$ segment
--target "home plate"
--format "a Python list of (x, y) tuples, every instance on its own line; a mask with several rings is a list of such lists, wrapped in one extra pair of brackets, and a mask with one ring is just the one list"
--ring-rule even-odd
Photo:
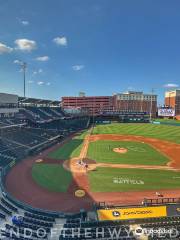
[(43, 159), (38, 159), (34, 162), (39, 163), (43, 162)]

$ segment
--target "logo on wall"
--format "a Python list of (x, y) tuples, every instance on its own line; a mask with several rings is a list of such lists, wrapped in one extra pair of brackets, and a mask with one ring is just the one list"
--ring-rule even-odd
[(175, 109), (169, 108), (159, 108), (158, 111), (158, 116), (171, 117), (175, 116)]
[(119, 211), (113, 211), (112, 214), (114, 217), (118, 217), (122, 215), (121, 214)]

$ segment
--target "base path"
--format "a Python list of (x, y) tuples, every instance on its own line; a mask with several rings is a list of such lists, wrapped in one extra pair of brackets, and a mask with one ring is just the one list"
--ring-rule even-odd
[[(138, 136), (109, 135), (90, 135), (86, 136), (79, 158), (67, 159), (64, 163), (48, 157), (49, 152), (60, 147), (60, 145), (58, 145), (45, 151), (36, 157), (27, 159), (13, 167), (6, 178), (6, 185), (7, 191), (17, 199), (34, 207), (56, 211), (75, 212), (83, 208), (88, 209), (92, 208), (92, 204), (96, 202), (105, 202), (108, 204), (140, 204), (144, 198), (156, 198), (156, 191), (126, 192), (96, 192), (91, 192), (88, 177), (88, 171), (99, 166), (103, 167), (130, 168), (158, 169), (171, 170), (180, 170), (180, 145), (166, 141)], [(149, 144), (157, 150), (166, 155), (170, 160), (167, 166), (148, 166), (138, 165), (116, 164), (103, 164), (101, 163), (97, 164), (92, 161), (88, 161), (86, 159), (89, 142), (99, 140), (124, 141), (133, 141), (144, 142)], [(39, 159), (43, 159), (44, 162), (64, 164), (63, 165), (66, 169), (72, 172), (73, 180), (69, 187), (67, 193), (59, 193), (51, 192), (39, 186), (32, 178), (32, 165)], [(166, 197), (180, 197), (180, 190), (164, 190), (159, 192)], [(75, 191), (79, 189), (85, 190), (86, 196), (82, 198), (75, 197)], [(79, 165), (78, 161), (88, 162), (88, 170), (83, 166)]]

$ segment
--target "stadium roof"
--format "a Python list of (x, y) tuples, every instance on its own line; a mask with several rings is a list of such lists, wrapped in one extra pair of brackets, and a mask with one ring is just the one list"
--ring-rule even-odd
[(24, 104), (40, 104), (55, 105), (60, 105), (61, 102), (56, 100), (55, 100), (39, 99), (35, 98), (19, 97), (18, 100), (19, 103)]

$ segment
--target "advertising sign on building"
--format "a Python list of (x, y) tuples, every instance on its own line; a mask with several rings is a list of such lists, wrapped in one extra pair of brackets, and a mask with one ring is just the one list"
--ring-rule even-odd
[(159, 108), (158, 111), (158, 116), (167, 117), (171, 117), (175, 116), (175, 110), (171, 108)]

